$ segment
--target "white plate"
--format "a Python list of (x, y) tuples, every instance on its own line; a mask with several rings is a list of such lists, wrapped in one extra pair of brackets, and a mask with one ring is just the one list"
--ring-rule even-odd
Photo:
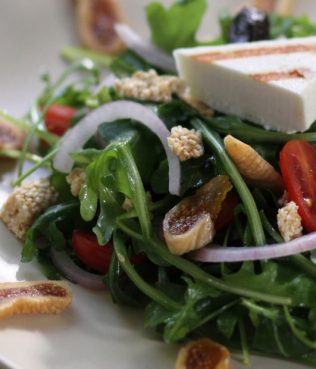
[[(74, 300), (71, 308), (59, 316), (22, 316), (0, 321), (0, 368), (40, 369), (97, 369), (101, 368), (118, 369), (164, 369), (173, 367), (178, 347), (161, 343), (158, 338), (147, 334), (143, 329), (142, 312), (113, 305), (107, 293), (93, 293), (73, 285)], [(63, 64), (58, 57), (58, 52), (63, 45), (76, 43), (71, 3), (66, 0), (1, 0), (0, 25), (0, 47), (1, 53), (0, 66), (0, 108), (6, 108), (14, 115), (22, 115), (40, 89), (39, 72), (49, 70), (56, 76), (63, 69)], [(21, 246), (0, 222), (0, 281), (34, 280), (43, 278), (36, 264), (19, 264)], [(144, 4), (150, 2), (145, 0), (126, 0), (122, 2), (131, 24), (140, 31), (146, 33), (145, 24), (142, 9)], [(301, 367), (291, 363), (253, 357), (252, 365), (253, 369), (293, 369)], [(2, 167), (3, 172), (0, 185), (0, 202), (3, 202), (9, 191), (13, 167)], [(204, 32), (209, 33), (214, 30), (215, 16), (209, 14), (204, 21)], [(237, 1), (215, 2), (217, 8), (225, 3), (236, 6)], [(240, 362), (234, 361), (233, 369), (243, 368)], [(300, 6), (314, 2), (300, 1)]]

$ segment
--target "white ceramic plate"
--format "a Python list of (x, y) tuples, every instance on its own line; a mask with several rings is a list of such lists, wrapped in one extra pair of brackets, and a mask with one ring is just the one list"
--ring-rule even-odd
[[(107, 293), (93, 293), (73, 285), (74, 300), (71, 308), (59, 316), (22, 316), (0, 321), (0, 368), (38, 369), (97, 369), (101, 368), (118, 369), (164, 369), (173, 367), (178, 347), (161, 343), (158, 338), (147, 334), (143, 329), (143, 318), (141, 312), (113, 305)], [(40, 90), (39, 72), (49, 70), (55, 77), (62, 70), (63, 64), (58, 57), (59, 50), (63, 45), (76, 43), (71, 4), (69, 0), (1, 0), (0, 25), (0, 48), (1, 52), (0, 65), (0, 108), (6, 108), (11, 113), (18, 116), (25, 112), (29, 104)], [(0, 222), (0, 281), (34, 280), (43, 278), (36, 264), (19, 264), (21, 245)], [(147, 0), (121, 0), (132, 26), (146, 34), (145, 22), (142, 9)], [(293, 369), (301, 367), (291, 363), (253, 357), (252, 364), (253, 369)], [(15, 168), (2, 164), (0, 188), (0, 206), (10, 191), (10, 181)], [(204, 33), (211, 33), (215, 28), (215, 14), (209, 14), (205, 19), (203, 27)], [(237, 1), (215, 1), (216, 9), (227, 4), (236, 8)], [(244, 366), (236, 359), (232, 368), (240, 369)], [(299, 6), (312, 4), (312, 1), (299, 1)]]

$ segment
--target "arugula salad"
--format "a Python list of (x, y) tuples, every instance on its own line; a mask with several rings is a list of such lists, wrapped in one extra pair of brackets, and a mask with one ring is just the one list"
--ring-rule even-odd
[[(245, 365), (249, 363), (251, 353), (283, 358), (316, 368), (316, 265), (315, 252), (316, 210), (305, 203), (316, 201), (316, 133), (314, 124), (307, 132), (290, 134), (268, 130), (242, 119), (217, 112), (192, 96), (184, 82), (177, 75), (171, 52), (178, 48), (316, 35), (316, 26), (306, 17), (287, 17), (275, 14), (267, 15), (255, 9), (242, 9), (237, 15), (221, 14), (220, 21), (221, 34), (217, 39), (201, 43), (196, 36), (207, 5), (205, 0), (181, 0), (166, 8), (156, 2), (146, 6), (146, 14), (151, 33), (151, 42), (145, 41), (126, 25), (117, 25), (116, 30), (128, 48), (114, 56), (72, 47), (62, 49), (62, 56), (71, 62), (56, 82), (47, 74), (43, 75), (44, 89), (23, 120), (1, 113), (1, 118), (23, 131), (26, 135), (21, 149), (3, 148), (0, 155), (17, 159), (19, 176), (14, 182), (15, 190), (11, 196), (22, 191), (30, 175), (41, 167), (49, 171), (50, 198), (27, 226), (15, 232), (24, 242), (21, 261), (26, 262), (36, 259), (47, 277), (54, 280), (65, 278), (84, 287), (109, 292), (115, 304), (136, 306), (144, 309), (145, 328), (157, 332), (166, 343), (184, 342), (207, 337), (233, 351), (242, 352)], [(13, 198), (3, 206), (1, 217), (6, 224), (10, 223), (13, 214), (6, 215)], [(33, 162), (33, 166), (23, 173), (23, 165), (26, 160)], [(101, 72), (105, 67), (111, 74), (102, 81)], [(38, 142), (36, 153), (31, 148), (35, 138)], [(238, 156), (231, 149), (235, 144), (238, 148)], [(24, 193), (25, 198), (31, 190), (28, 186)]]

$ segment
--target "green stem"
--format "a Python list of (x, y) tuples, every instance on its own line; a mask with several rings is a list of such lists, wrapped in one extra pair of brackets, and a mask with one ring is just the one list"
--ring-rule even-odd
[[(170, 198), (169, 196), (165, 196), (167, 197), (159, 201), (152, 203), (151, 202), (147, 204), (148, 208), (148, 209), (150, 212), (163, 208), (168, 204), (170, 203)], [(122, 220), (126, 219), (130, 219), (137, 218), (138, 216), (136, 211), (134, 208), (119, 216), (119, 219), (123, 219)]]
[(75, 47), (68, 46), (63, 48), (61, 52), (61, 56), (66, 60), (72, 62), (84, 59), (90, 59), (96, 64), (101, 67), (109, 68), (113, 60), (113, 56), (102, 53), (103, 54), (91, 51), (87, 49)]
[[(0, 156), (3, 156), (12, 159), (18, 159), (20, 156), (22, 151), (10, 149), (0, 149)], [(26, 153), (26, 160), (27, 160), (34, 163), (38, 163), (42, 162), (43, 158), (35, 154), (30, 153)]]
[(122, 145), (117, 148), (118, 152), (118, 157), (126, 171), (131, 191), (133, 192), (133, 203), (138, 216), (141, 228), (143, 234), (146, 239), (150, 238), (152, 231), (152, 227), (150, 219), (150, 213), (148, 209), (147, 202), (147, 196), (139, 173), (134, 159), (130, 149), (128, 145)]
[(296, 327), (295, 322), (295, 321), (291, 315), (288, 308), (284, 306), (284, 315), (289, 326), (291, 330), (295, 337), (305, 345), (310, 348), (314, 350), (316, 350), (316, 341), (313, 341), (308, 338), (307, 339), (306, 332), (301, 331), (300, 329)]
[[(46, 142), (51, 146), (55, 145), (58, 141), (60, 138), (57, 136), (49, 132), (36, 128), (35, 132), (34, 133), (37, 138), (42, 139)], [(14, 118), (4, 112), (0, 112), (0, 117), (2, 117), (23, 130), (27, 132), (33, 127), (29, 122), (19, 119)]]
[(248, 345), (247, 336), (244, 323), (241, 317), (239, 321), (238, 320), (238, 325), (239, 329), (240, 337), (241, 344), (243, 356), (243, 361), (244, 365), (248, 367), (250, 364), (249, 346)]
[(293, 264), (303, 271), (308, 275), (313, 278), (316, 279), (316, 265), (309, 260), (303, 255), (298, 254), (297, 255), (293, 255), (290, 259)]
[(293, 139), (298, 139), (305, 140), (311, 142), (316, 142), (316, 132), (299, 133), (289, 134), (280, 132), (265, 130), (261, 128), (250, 125), (240, 120), (233, 117), (218, 117), (216, 118), (212, 118), (207, 120), (207, 125), (218, 132), (222, 134), (230, 134), (237, 138), (241, 139), (247, 142), (256, 143), (271, 143), (280, 144), (285, 143)]
[(220, 315), (234, 306), (236, 306), (240, 301), (240, 299), (237, 299), (227, 304), (222, 306), (222, 307), (206, 316), (200, 320), (199, 321), (197, 325), (193, 328), (195, 329), (203, 325)]
[(143, 242), (145, 242), (145, 241), (144, 237), (140, 234), (131, 229), (127, 226), (126, 226), (122, 220), (117, 218), (116, 221), (116, 226), (122, 231), (133, 239)]
[(177, 303), (173, 300), (160, 291), (153, 287), (143, 280), (135, 270), (131, 263), (130, 263), (124, 243), (121, 237), (120, 237), (116, 231), (113, 236), (113, 245), (115, 253), (121, 266), (125, 272), (134, 284), (147, 296), (154, 301), (162, 306), (166, 309), (170, 311), (177, 311), (181, 309), (181, 305)]
[(248, 219), (249, 225), (251, 229), (256, 245), (265, 245), (265, 236), (259, 213), (256, 204), (250, 191), (234, 164), (229, 157), (224, 148), (221, 139), (217, 133), (208, 128), (205, 123), (198, 119), (194, 119), (191, 123), (194, 128), (202, 133), (203, 137), (214, 153), (220, 162), (223, 168), (233, 183), (239, 195), (243, 202)]
[(271, 295), (244, 288), (236, 287), (210, 275), (193, 263), (181, 257), (171, 254), (166, 248), (164, 244), (159, 241), (156, 241), (151, 238), (148, 240), (140, 234), (132, 230), (127, 226), (121, 220), (117, 220), (116, 223), (119, 228), (130, 237), (142, 242), (145, 244), (149, 244), (159, 257), (161, 257), (164, 261), (182, 271), (186, 274), (214, 288), (228, 293), (250, 298), (250, 299), (257, 300), (279, 305), (291, 305), (292, 301), (290, 298)]
[(13, 182), (13, 186), (19, 186), (23, 181), (26, 178), (33, 173), (38, 169), (47, 165), (50, 160), (54, 157), (58, 149), (56, 148), (53, 150), (48, 154), (40, 161), (19, 177)]
[(241, 302), (241, 304), (247, 308), (248, 310), (260, 315), (264, 316), (264, 317), (274, 321), (278, 318), (279, 314), (277, 310), (277, 309), (270, 308), (266, 308), (259, 305), (250, 300), (246, 299), (242, 299)]
[(290, 298), (272, 295), (267, 294), (248, 289), (237, 287), (227, 283), (217, 278), (212, 276), (193, 263), (181, 257), (171, 254), (166, 248), (164, 244), (158, 241), (149, 240), (150, 245), (154, 248), (156, 252), (162, 259), (168, 263), (173, 266), (196, 279), (209, 285), (221, 291), (257, 300), (279, 305), (291, 305), (292, 301)]
[(52, 86), (49, 91), (46, 102), (41, 111), (41, 113), (38, 118), (38, 121), (33, 124), (28, 133), (26, 137), (22, 148), (21, 155), (20, 159), (18, 163), (18, 176), (20, 177), (22, 174), (23, 164), (25, 159), (25, 155), (28, 150), (30, 144), (33, 137), (38, 129), (38, 127), (43, 121), (45, 115), (49, 107), (56, 99), (56, 97), (54, 97), (54, 93), (64, 82), (71, 74), (77, 71), (82, 70), (91, 71), (89, 72), (97, 73), (97, 70), (95, 66), (91, 61), (84, 60), (73, 64), (66, 69), (58, 79)]
[(264, 210), (261, 210), (260, 213), (261, 220), (264, 228), (266, 231), (275, 242), (280, 243), (284, 243), (284, 239), (281, 236), (272, 225), (269, 221), (265, 214)]

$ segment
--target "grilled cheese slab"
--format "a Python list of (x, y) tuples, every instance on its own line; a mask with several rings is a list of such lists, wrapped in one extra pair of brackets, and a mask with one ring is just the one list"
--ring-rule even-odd
[(179, 74), (190, 86), (192, 94), (220, 112), (235, 115), (261, 125), (268, 129), (274, 129), (286, 132), (299, 132), (307, 130), (316, 119), (316, 37), (285, 40), (262, 41), (244, 44), (234, 44), (221, 46), (178, 49), (174, 53)]

